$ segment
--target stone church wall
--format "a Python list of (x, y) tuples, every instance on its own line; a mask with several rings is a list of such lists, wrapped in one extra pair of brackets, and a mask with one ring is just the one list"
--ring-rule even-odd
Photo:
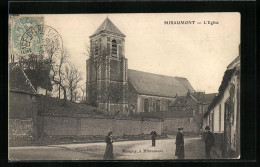
[(128, 87), (129, 92), (128, 95), (128, 106), (131, 111), (131, 114), (136, 114), (138, 109), (137, 107), (138, 107), (137, 99), (138, 95), (136, 91), (131, 83), (132, 82), (129, 82)]
[(144, 112), (144, 103), (145, 99), (148, 99), (149, 103), (149, 108), (148, 112), (156, 112), (156, 102), (159, 101), (160, 101), (160, 110), (158, 111), (168, 111), (169, 109), (169, 104), (175, 101), (176, 98), (172, 98), (156, 96), (146, 95), (138, 95), (137, 102), (138, 113), (143, 112)]

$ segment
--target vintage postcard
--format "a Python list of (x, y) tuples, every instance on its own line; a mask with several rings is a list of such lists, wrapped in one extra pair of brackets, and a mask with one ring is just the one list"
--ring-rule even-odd
[(151, 160), (236, 159), (240, 158), (240, 26), (240, 13), (232, 12), (226, 13), (154, 13), (90, 14), (45, 14), (9, 15), (9, 130), (9, 154), (9, 161), (40, 160)]

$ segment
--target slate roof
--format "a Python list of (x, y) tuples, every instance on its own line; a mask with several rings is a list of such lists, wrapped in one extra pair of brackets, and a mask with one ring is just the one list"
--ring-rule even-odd
[(207, 115), (208, 111), (212, 109), (216, 104), (221, 97), (225, 90), (228, 85), (228, 83), (231, 79), (232, 76), (236, 69), (229, 69), (231, 70), (226, 70), (223, 77), (222, 82), (218, 90), (219, 91), (218, 95), (214, 97), (214, 98), (210, 104), (206, 113), (203, 114), (206, 115)]
[(134, 70), (128, 69), (128, 74), (129, 80), (133, 86), (139, 94), (151, 95), (169, 97), (174, 97), (177, 95), (175, 94), (182, 95), (182, 96), (187, 94), (188, 90), (192, 91), (193, 93), (194, 89), (186, 78), (174, 77), (156, 74)]
[(217, 94), (218, 93), (204, 94), (194, 93), (196, 94), (191, 94), (191, 96), (193, 96), (199, 103), (208, 104), (210, 103)]
[(36, 91), (32, 85), (30, 81), (24, 72), (20, 67), (18, 64), (14, 63), (10, 63), (9, 66), (9, 90), (12, 91), (16, 91), (24, 93), (35, 94), (36, 94)]
[(191, 96), (187, 96), (188, 95), (184, 96), (178, 96), (176, 100), (174, 101), (173, 105), (170, 106), (181, 107), (188, 107), (195, 106), (197, 105), (197, 101), (195, 101)]
[(103, 31), (108, 31), (106, 32), (114, 33), (118, 35), (124, 36), (125, 38), (125, 36), (112, 22), (109, 18), (106, 18), (103, 22), (94, 33), (92, 36), (93, 36)]
[(204, 114), (204, 116), (208, 115), (209, 111), (215, 106), (222, 97), (223, 94), (228, 85), (228, 83), (231, 79), (232, 75), (239, 69), (236, 68), (240, 68), (239, 63), (240, 65), (240, 54), (236, 59), (231, 62), (227, 67), (227, 69), (224, 74), (221, 84), (218, 90), (218, 95), (214, 97), (214, 98), (210, 104), (207, 111)]
[(217, 94), (217, 93), (206, 94), (204, 93), (197, 93), (199, 92), (191, 94), (190, 95), (182, 96), (177, 97), (177, 98), (172, 106), (178, 106), (176, 107), (185, 106), (194, 106), (198, 104), (196, 103), (200, 103), (207, 104), (211, 103), (211, 102)]
[(190, 117), (194, 117), (193, 115), (193, 111), (191, 110), (182, 110), (180, 111), (169, 111), (153, 112), (142, 112), (135, 115), (136, 117), (157, 118), (181, 118)]

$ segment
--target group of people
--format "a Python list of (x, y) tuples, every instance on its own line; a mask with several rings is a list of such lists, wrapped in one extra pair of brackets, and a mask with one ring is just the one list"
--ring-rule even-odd
[[(184, 128), (180, 127), (178, 128), (178, 132), (176, 136), (176, 140), (175, 145), (176, 143), (175, 157), (176, 155), (178, 159), (184, 159), (185, 154), (184, 153), (184, 138), (183, 129)], [(210, 153), (215, 141), (214, 136), (212, 132), (210, 132), (210, 128), (211, 127), (207, 126), (205, 128), (204, 138), (205, 146), (205, 151), (206, 157), (207, 159), (211, 159), (211, 157)], [(109, 132), (107, 136), (106, 137), (106, 148), (104, 156), (104, 160), (110, 160), (114, 159), (113, 154), (113, 145), (112, 132)], [(151, 133), (150, 133), (152, 141), (152, 147), (155, 147), (155, 143), (157, 135), (156, 131), (153, 128)]]
[[(214, 136), (212, 132), (210, 132), (210, 127), (206, 125), (204, 134), (205, 150), (206, 158), (209, 159), (211, 159), (211, 157), (210, 153), (215, 141)], [(178, 132), (176, 136), (176, 143), (175, 141), (176, 147), (175, 156), (177, 156), (179, 160), (180, 159), (184, 159), (184, 141), (183, 128), (179, 127), (181, 128), (178, 128)]]

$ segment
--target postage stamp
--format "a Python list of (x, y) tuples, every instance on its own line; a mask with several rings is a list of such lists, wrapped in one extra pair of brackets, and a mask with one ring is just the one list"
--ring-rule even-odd
[[(32, 31), (31, 27), (35, 27), (37, 25), (44, 25), (44, 17), (42, 16), (33, 16), (15, 15), (10, 15), (9, 20), (9, 26), (10, 24), (9, 31), (9, 45), (10, 43), (9, 52), (11, 54), (20, 54), (22, 53), (21, 48), (20, 41), (22, 41), (22, 38), (27, 31), (30, 30), (31, 33), (34, 33), (30, 35), (36, 35), (35, 32)], [(36, 42), (31, 42), (35, 45), (33, 47), (32, 45), (31, 51), (36, 52), (36, 47), (37, 49)], [(37, 34), (38, 39), (38, 43), (40, 43), (42, 38), (42, 34)], [(31, 46), (32, 44), (27, 43), (26, 45)], [(32, 39), (31, 37), (30, 41)], [(30, 40), (28, 39), (27, 39), (28, 41)]]
[(53, 28), (44, 24), (44, 17), (40, 16), (22, 16), (24, 15), (16, 16), (12, 16), (11, 14), (10, 19), (11, 26), (10, 33), (10, 38), (8, 39), (11, 39), (10, 46), (10, 55), (14, 55), (18, 54), (23, 55), (33, 54), (38, 55), (42, 55), (46, 57), (51, 56), (55, 57), (54, 55), (60, 54), (62, 49), (63, 44), (62, 39), (59, 33)]

